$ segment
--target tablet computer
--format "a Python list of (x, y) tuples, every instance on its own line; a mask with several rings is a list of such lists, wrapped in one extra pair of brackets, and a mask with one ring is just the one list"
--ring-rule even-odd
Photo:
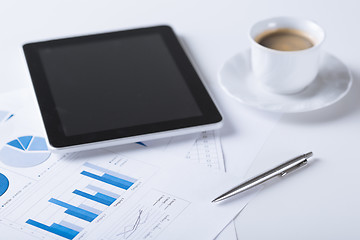
[(25, 44), (23, 49), (45, 128), (50, 148), (60, 150), (83, 150), (172, 136), (219, 128), (222, 121), (222, 117), (195, 70), (185, 53), (172, 29), (168, 26), (157, 26), (145, 28), (59, 39)]

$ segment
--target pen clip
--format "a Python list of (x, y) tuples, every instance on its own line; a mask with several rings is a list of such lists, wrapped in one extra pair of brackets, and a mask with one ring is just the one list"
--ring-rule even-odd
[(294, 166), (290, 168), (285, 171), (281, 172), (280, 175), (282, 177), (295, 170), (301, 167), (306, 165), (308, 162), (306, 158), (305, 160)]

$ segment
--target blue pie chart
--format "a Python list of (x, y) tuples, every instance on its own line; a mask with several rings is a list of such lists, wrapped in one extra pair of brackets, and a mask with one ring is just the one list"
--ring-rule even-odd
[(33, 136), (22, 136), (7, 143), (0, 151), (0, 161), (5, 164), (9, 166), (16, 167), (30, 167), (35, 166), (43, 162), (48, 159), (51, 153), (48, 149), (45, 139), (41, 137)]
[(0, 173), (0, 196), (2, 196), (7, 190), (9, 186), (9, 182), (6, 176)]

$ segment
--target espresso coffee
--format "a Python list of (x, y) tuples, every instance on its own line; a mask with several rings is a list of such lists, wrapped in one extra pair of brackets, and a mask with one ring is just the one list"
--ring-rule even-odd
[(314, 46), (314, 44), (308, 36), (303, 32), (299, 30), (293, 29), (283, 28), (275, 29), (266, 31), (258, 35), (255, 39), (256, 42), (265, 47), (277, 50), (284, 51), (295, 51), (302, 50), (310, 48)]

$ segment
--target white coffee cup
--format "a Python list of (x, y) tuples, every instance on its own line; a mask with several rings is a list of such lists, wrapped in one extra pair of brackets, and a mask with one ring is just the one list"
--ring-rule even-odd
[[(325, 38), (325, 32), (321, 27), (312, 21), (289, 17), (276, 17), (258, 22), (251, 27), (249, 35), (251, 44), (251, 66), (256, 79), (265, 90), (281, 94), (290, 94), (299, 92), (308, 86), (315, 78), (319, 70), (321, 50), (321, 46)], [(312, 47), (303, 50), (287, 51), (277, 50), (262, 46), (255, 40), (257, 36), (267, 31), (277, 30), (275, 29), (292, 29), (303, 32), (309, 40), (313, 43)]]

